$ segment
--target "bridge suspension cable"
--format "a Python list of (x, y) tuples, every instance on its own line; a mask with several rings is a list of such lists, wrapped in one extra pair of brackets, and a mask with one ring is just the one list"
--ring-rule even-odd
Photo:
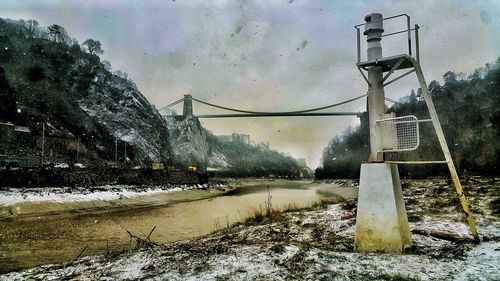
[(178, 104), (184, 101), (184, 98), (182, 98), (178, 100), (167, 105), (162, 107), (159, 109), (157, 110), (160, 111), (161, 111), (165, 109), (169, 108)]
[[(315, 108), (305, 109), (306, 110), (290, 111), (275, 112), (255, 111), (251, 111), (233, 108), (228, 107), (215, 104), (194, 98), (192, 100), (208, 106), (209, 106), (225, 110), (230, 111), (255, 115), (270, 115), (293, 114), (310, 113), (312, 112), (326, 109), (335, 107), (349, 103), (357, 100), (367, 96), (367, 93), (354, 98), (337, 103)], [(161, 108), (160, 110), (162, 110), (176, 105), (184, 100), (184, 98), (176, 101), (172, 103)]]
[(327, 110), (342, 106), (363, 98), (367, 96), (367, 93), (353, 98), (329, 105), (301, 110), (272, 112), (268, 111), (253, 111), (234, 108), (219, 105), (194, 98), (190, 94), (184, 97), (159, 109), (161, 111), (172, 107), (184, 101), (184, 114), (192, 115), (192, 102), (194, 101), (203, 105), (232, 112), (229, 114), (196, 114), (196, 118), (227, 118), (250, 117), (267, 117), (290, 116), (360, 116), (361, 111), (338, 110)]
[(385, 100), (390, 102), (394, 104), (400, 104), (400, 102), (391, 98), (387, 97), (385, 97)]

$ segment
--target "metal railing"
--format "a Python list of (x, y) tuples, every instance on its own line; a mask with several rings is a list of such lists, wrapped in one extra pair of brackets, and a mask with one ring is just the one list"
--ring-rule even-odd
[(398, 117), (376, 120), (380, 134), (382, 147), (380, 148), (380, 152), (386, 152), (409, 151), (417, 149), (420, 144), (418, 119), (412, 115)]
[(407, 32), (408, 51), (408, 55), (412, 58), (412, 30), (415, 34), (415, 59), (420, 62), (419, 42), (419, 38), (418, 31), (420, 27), (416, 24), (415, 24), (414, 28), (411, 28), (411, 23), (410, 16), (406, 14), (400, 14), (394, 16), (388, 17), (381, 20), (370, 22), (363, 23), (355, 25), (354, 27), (357, 33), (357, 62), (360, 63), (361, 61), (361, 32), (360, 28), (368, 24), (384, 21), (401, 17), (406, 17), (406, 23), (407, 27), (406, 29), (382, 35), (382, 37), (386, 37), (394, 35), (403, 33)]

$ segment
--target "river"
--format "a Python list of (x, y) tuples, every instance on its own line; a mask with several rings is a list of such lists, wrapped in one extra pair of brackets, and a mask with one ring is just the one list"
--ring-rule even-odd
[[(356, 190), (352, 188), (345, 188), (332, 184), (319, 184), (304, 180), (296, 181), (277, 180), (275, 181), (258, 181), (245, 184), (227, 192), (205, 191), (196, 190), (178, 191), (166, 194), (141, 195), (140, 208), (132, 207), (115, 209), (111, 208), (87, 209), (81, 207), (84, 203), (75, 202), (65, 203), (42, 202), (24, 203), (21, 208), (28, 211), (29, 215), (0, 220), (0, 273), (52, 263), (59, 263), (73, 260), (86, 247), (84, 255), (100, 255), (108, 251), (129, 249), (131, 240), (127, 230), (137, 236), (144, 238), (155, 227), (150, 239), (157, 243), (166, 243), (201, 236), (245, 219), (255, 210), (264, 207), (270, 195), (273, 208), (285, 208), (290, 204), (297, 206), (304, 206), (324, 199), (351, 198), (356, 196)], [(48, 213), (41, 212), (48, 209), (55, 210)]]

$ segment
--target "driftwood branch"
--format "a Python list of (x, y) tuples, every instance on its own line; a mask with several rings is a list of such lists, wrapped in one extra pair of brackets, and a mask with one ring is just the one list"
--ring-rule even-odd
[(80, 259), (80, 257), (85, 251), (88, 247), (89, 246), (85, 246), (79, 254), (73, 261), (74, 263), (79, 257)]
[(136, 240), (138, 246), (146, 246), (151, 247), (157, 245), (157, 244), (152, 241), (151, 241), (150, 237), (153, 232), (156, 228), (156, 226), (154, 226), (147, 237), (146, 238), (146, 239), (141, 238), (131, 233), (129, 230), (125, 229), (131, 238), (132, 239)]
[(72, 264), (79, 259), (86, 250), (88, 247), (88, 245), (84, 247), (76, 257), (76, 258), (67, 264), (67, 265), (71, 265)]
[(147, 241), (151, 242), (150, 237), (153, 232), (156, 228), (156, 226), (154, 226), (150, 232), (146, 239)]
[(442, 230), (430, 230), (418, 229), (414, 229), (413, 228), (412, 233), (421, 235), (426, 236), (430, 236), (435, 238), (449, 241), (454, 242), (465, 242), (469, 240), (471, 240), (466, 237), (463, 237), (460, 235), (456, 233), (450, 231)]
[(133, 238), (137, 243), (137, 246), (146, 246), (151, 247), (157, 245), (157, 244), (152, 241), (151, 241), (150, 237), (155, 229), (156, 229), (156, 226), (153, 227), (146, 239), (141, 238), (135, 235), (126, 228), (115, 219), (112, 220), (121, 227), (121, 228), (127, 232), (131, 239), (131, 242)]

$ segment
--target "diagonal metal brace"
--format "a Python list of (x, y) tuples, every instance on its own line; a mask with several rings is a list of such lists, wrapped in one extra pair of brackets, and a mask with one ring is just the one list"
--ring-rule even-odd
[(394, 73), (394, 71), (398, 69), (398, 67), (402, 64), (405, 59), (404, 57), (402, 58), (395, 64), (393, 66), (389, 72), (383, 77), (382, 82), (382, 83), (386, 81), (389, 76)]
[(413, 69), (393, 79), (388, 82), (383, 84), (384, 87), (392, 83), (397, 81), (406, 76), (416, 71), (414, 70), (416, 69)]
[(366, 76), (362, 70), (360, 66), (358, 66), (358, 69), (359, 71), (362, 75), (365, 81), (367, 82), (368, 86), (372, 86), (371, 85)]
[(476, 241), (480, 241), (475, 222), (475, 218), (469, 207), (467, 199), (464, 194), (462, 186), (459, 178), (450, 152), (441, 126), (440, 122), (429, 91), (419, 62), (413, 59), (412, 62), (413, 63), (423, 96), (430, 114), (440, 145), (444, 155), (458, 196), (467, 220), (470, 232)]

